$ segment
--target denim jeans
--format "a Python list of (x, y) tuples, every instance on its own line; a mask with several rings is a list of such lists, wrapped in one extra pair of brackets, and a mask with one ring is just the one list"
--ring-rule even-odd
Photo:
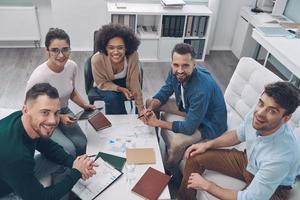
[[(65, 151), (74, 156), (75, 157), (86, 153), (87, 139), (84, 133), (81, 129), (78, 123), (76, 121), (74, 124), (68, 125), (64, 125), (64, 124), (60, 122), (58, 126), (54, 131), (53, 136), (52, 134), (51, 139), (63, 147)], [(75, 115), (74, 114), (68, 107), (67, 107), (61, 109), (61, 114)]]
[[(97, 88), (97, 93), (104, 99), (105, 105), (105, 113), (108, 114), (127, 114), (127, 112), (125, 106), (125, 101), (127, 100), (123, 93), (114, 91), (107, 91), (101, 90)], [(126, 78), (121, 78), (123, 79), (118, 79), (112, 80), (113, 83), (121, 87), (126, 87)]]

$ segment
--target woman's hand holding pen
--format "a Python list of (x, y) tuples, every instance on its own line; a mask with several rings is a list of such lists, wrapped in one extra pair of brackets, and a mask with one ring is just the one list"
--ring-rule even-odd
[(73, 163), (73, 168), (77, 169), (81, 174), (81, 178), (84, 180), (86, 180), (96, 174), (94, 167), (98, 167), (99, 166), (95, 163), (94, 159), (90, 159), (92, 158), (85, 154), (84, 155), (78, 156)]

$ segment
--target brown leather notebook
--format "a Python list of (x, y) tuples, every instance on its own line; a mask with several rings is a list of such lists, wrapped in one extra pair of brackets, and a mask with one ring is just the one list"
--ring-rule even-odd
[(171, 177), (151, 167), (149, 167), (142, 177), (140, 179), (132, 189), (132, 191), (136, 193), (144, 198), (151, 200), (157, 200), (171, 178)]
[(105, 117), (103, 113), (99, 112), (93, 116), (92, 117), (88, 119), (89, 123), (93, 126), (96, 131), (101, 130), (107, 128), (111, 126), (111, 122)]

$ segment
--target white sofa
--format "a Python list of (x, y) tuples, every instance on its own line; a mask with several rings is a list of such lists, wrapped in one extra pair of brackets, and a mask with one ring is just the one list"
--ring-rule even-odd
[[(251, 58), (241, 58), (236, 68), (224, 95), (226, 103), (228, 115), (227, 116), (228, 129), (232, 129), (237, 128), (242, 121), (243, 121), (245, 116), (250, 110), (257, 102), (259, 97), (262, 92), (265, 85), (269, 83), (277, 81), (281, 79), (273, 73), (261, 65)], [(206, 178), (212, 181), (225, 188), (240, 190), (245, 187), (245, 183), (239, 180), (219, 173), (214, 171), (206, 170), (203, 175)], [(294, 131), (300, 141), (300, 108), (298, 108), (290, 121), (291, 126), (294, 128)], [(297, 180), (290, 199), (295, 200), (300, 200), (300, 181)], [(206, 200), (214, 200), (218, 198), (216, 198), (206, 192), (198, 190), (197, 195), (197, 199)], [(241, 144), (234, 147), (241, 150), (244, 149), (244, 143)], [(181, 163), (181, 172), (185, 162), (183, 160)]]

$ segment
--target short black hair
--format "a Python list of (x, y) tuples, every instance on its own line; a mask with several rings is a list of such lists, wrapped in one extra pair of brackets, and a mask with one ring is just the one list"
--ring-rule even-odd
[(68, 44), (70, 47), (70, 39), (68, 35), (64, 30), (57, 28), (50, 28), (47, 34), (46, 35), (45, 42), (45, 46), (48, 50), (49, 48), (50, 44), (52, 40), (57, 39), (61, 40), (65, 40)]
[(98, 51), (107, 55), (106, 47), (108, 42), (113, 38), (118, 37), (122, 38), (125, 44), (126, 51), (125, 53), (126, 57), (128, 57), (137, 50), (139, 45), (140, 45), (140, 41), (131, 29), (125, 26), (118, 24), (108, 24), (102, 26), (97, 33), (95, 37), (95, 41), (96, 45), (95, 44), (96, 51)]
[(25, 103), (29, 101), (30, 100), (34, 100), (38, 98), (39, 96), (46, 95), (52, 99), (56, 99), (59, 98), (59, 94), (56, 88), (52, 86), (48, 83), (39, 83), (37, 84), (36, 84), (30, 89), (26, 92), (25, 101)]
[(268, 95), (268, 96), (273, 98), (276, 103), (286, 110), (285, 114), (283, 115), (289, 115), (293, 113), (297, 108), (299, 105), (299, 91), (292, 83), (284, 81), (277, 81), (279, 82), (272, 83), (265, 86), (263, 94), (264, 93)]
[(173, 55), (175, 52), (181, 55), (188, 54), (190, 54), (193, 60), (195, 57), (195, 52), (193, 46), (189, 44), (185, 43), (179, 43), (177, 44), (176, 44), (172, 51), (171, 56), (172, 60), (173, 59)]

